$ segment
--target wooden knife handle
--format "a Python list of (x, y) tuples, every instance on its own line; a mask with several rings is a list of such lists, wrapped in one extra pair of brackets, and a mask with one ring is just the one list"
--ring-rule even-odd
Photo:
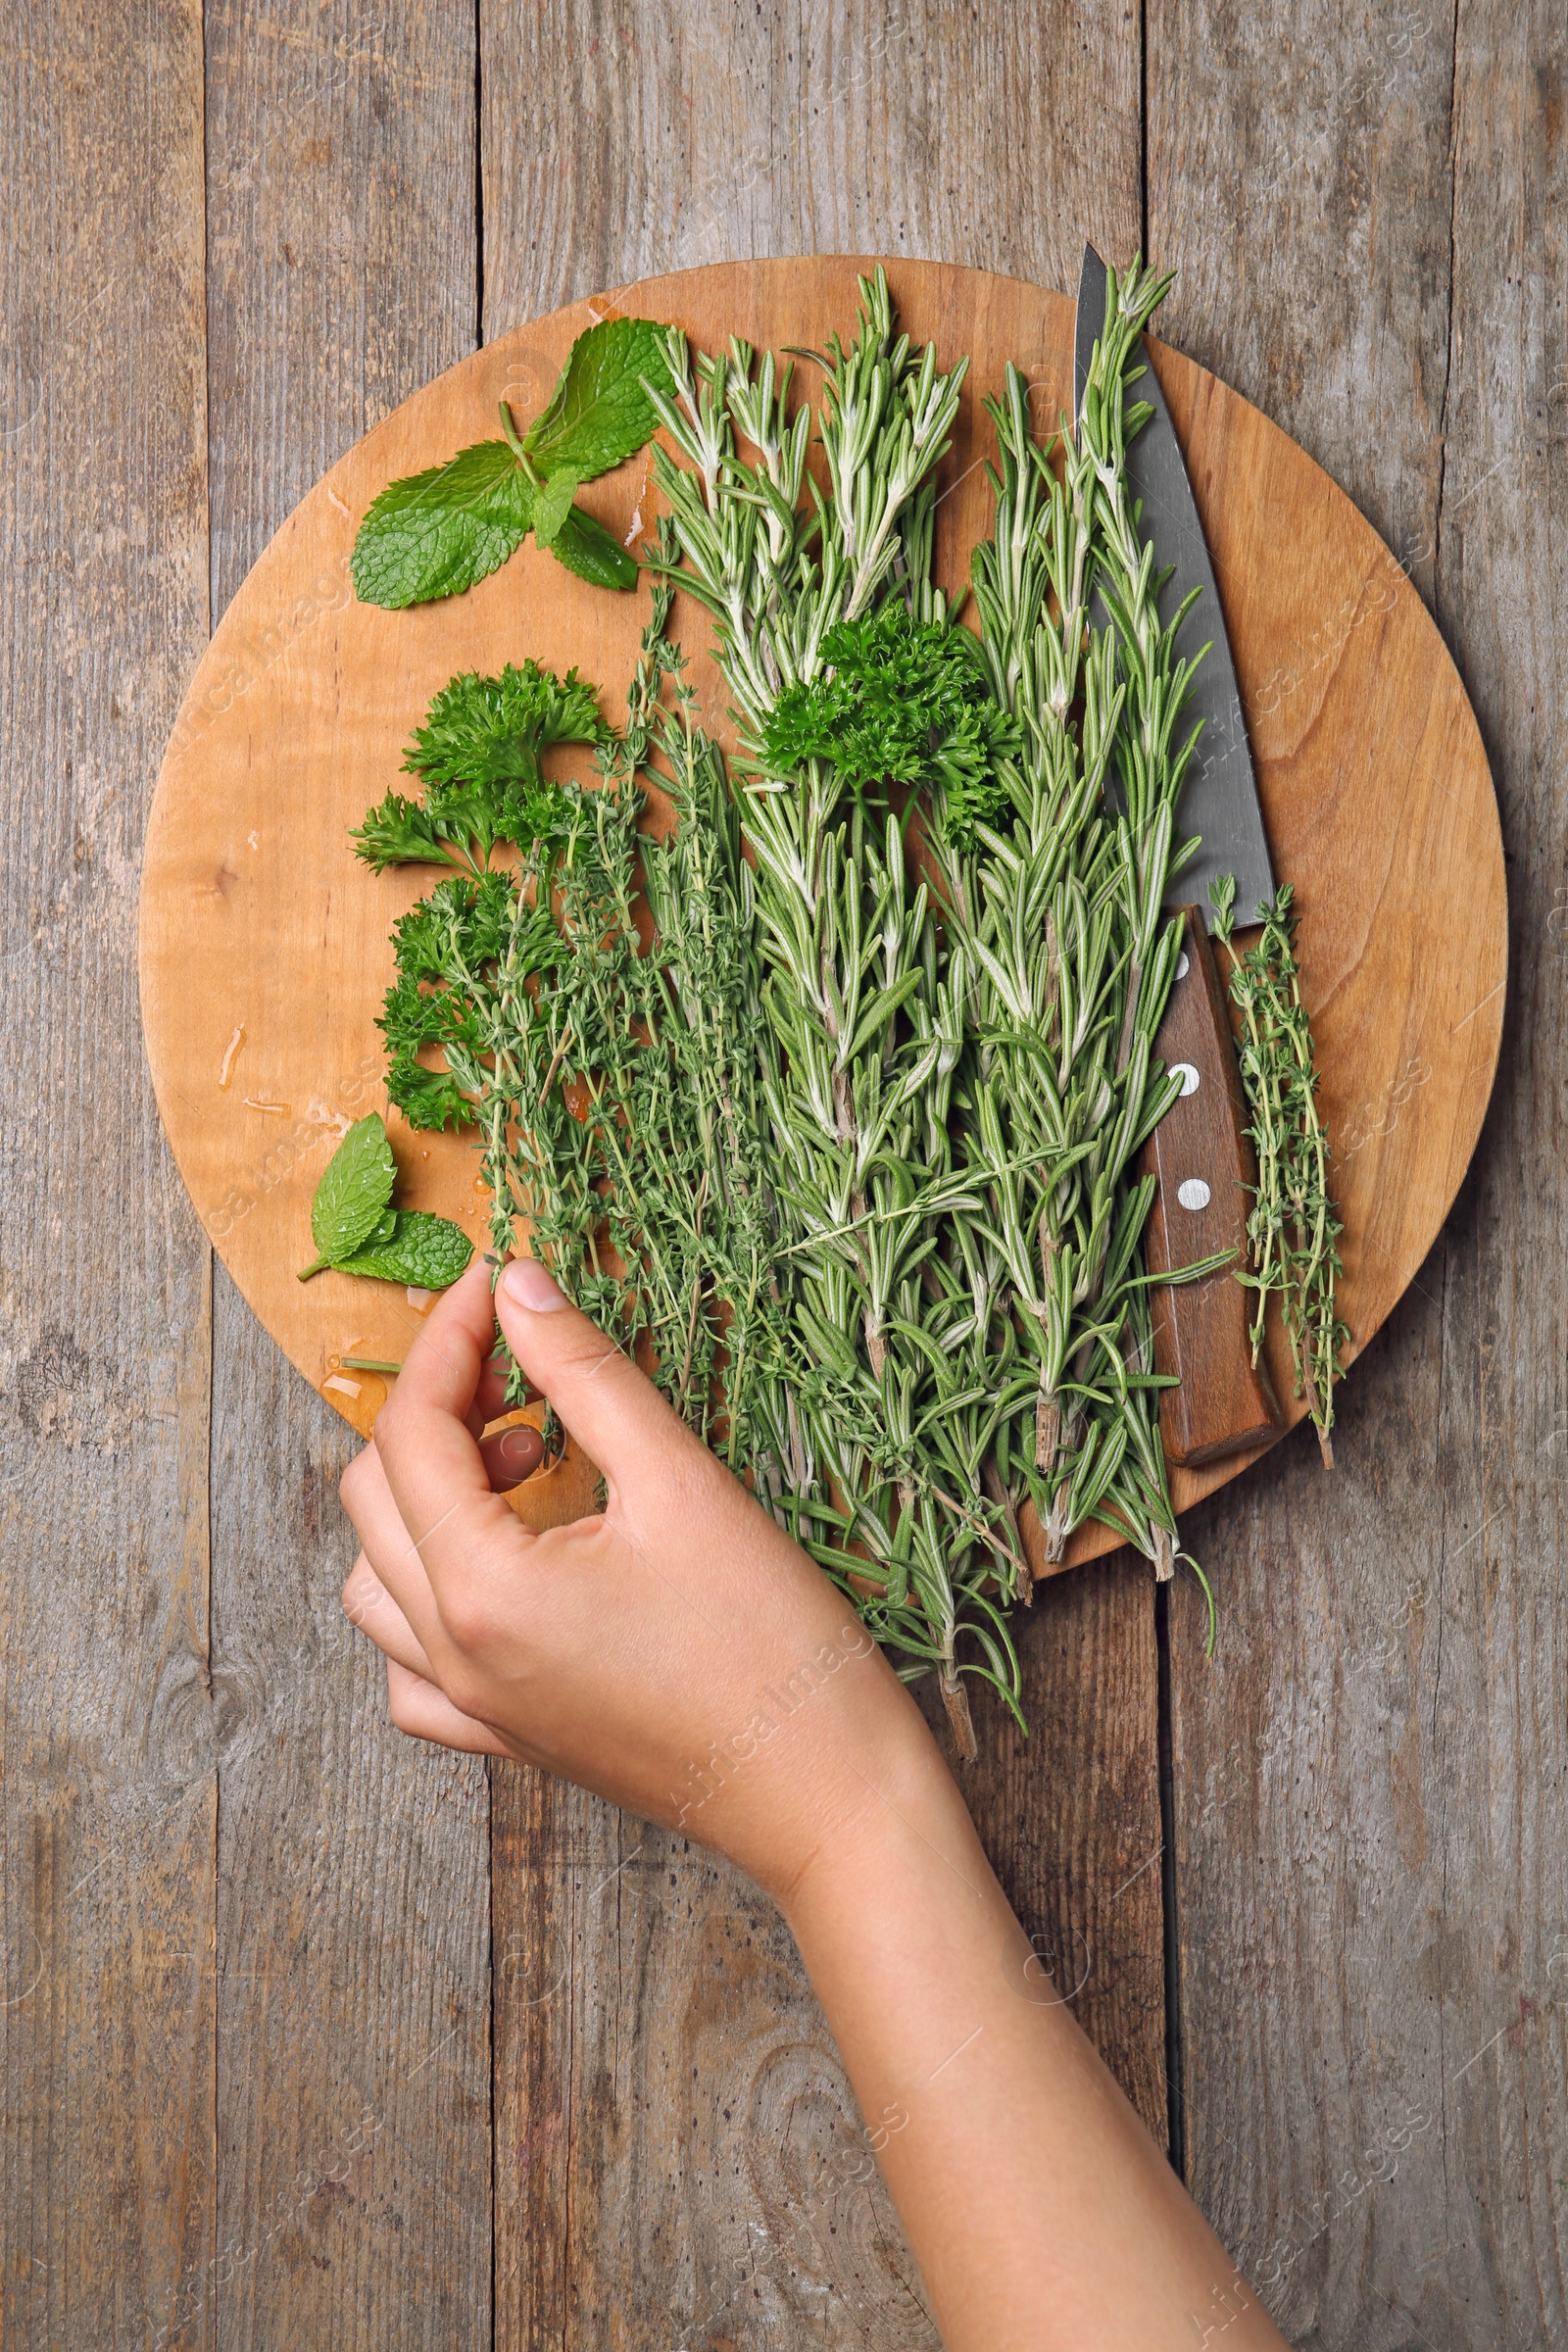
[[(1226, 995), (1200, 907), (1184, 907), (1183, 955), (1154, 1049), (1168, 1071), (1182, 1073), (1185, 1088), (1143, 1150), (1142, 1168), (1156, 1175), (1157, 1188), (1146, 1239), (1147, 1266), (1152, 1274), (1245, 1247), (1250, 1185), (1256, 1182)], [(1236, 1280), (1237, 1259), (1199, 1282), (1152, 1287), (1151, 1295), (1156, 1370), (1179, 1377), (1181, 1386), (1161, 1392), (1160, 1428), (1167, 1460), (1193, 1466), (1260, 1443), (1277, 1433), (1283, 1420), (1265, 1366), (1252, 1367), (1249, 1324), (1252, 1296)]]

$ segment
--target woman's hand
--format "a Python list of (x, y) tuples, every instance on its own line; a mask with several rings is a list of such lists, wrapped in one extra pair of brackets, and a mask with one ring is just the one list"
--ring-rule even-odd
[[(822, 1841), (889, 1800), (890, 1790), (948, 1777), (918, 1711), (845, 1599), (668, 1407), (649, 1381), (563, 1295), (542, 1266), (524, 1258), (509, 1267), (492, 1300), (488, 1266), (477, 1264), (431, 1310), (367, 1448), (345, 1472), (341, 1494), (364, 1547), (344, 1590), (345, 1610), (387, 1655), (392, 1717), (402, 1730), (454, 1746), (530, 1760), (727, 1853), (775, 1894), (786, 1896)], [(606, 1513), (539, 1534), (524, 1527), (495, 1490), (537, 1457), (525, 1436), (514, 1459), (480, 1434), (501, 1398), (491, 1360), (496, 1314), (518, 1362), (606, 1478)]]
[(1040, 2352), (1091, 2343), (1106, 2352), (1156, 2352), (1226, 2332), (1227, 2352), (1283, 2352), (1281, 2340), (1039, 1968), (919, 1713), (840, 1594), (532, 1260), (505, 1274), (493, 1303), (516, 1358), (607, 1478), (608, 1511), (561, 1530), (529, 1532), (491, 1486), (515, 1481), (518, 1462), (480, 1452), (486, 1413), (499, 1407), (488, 1268), (477, 1265), (432, 1311), (368, 1446), (342, 1482), (365, 1549), (345, 1589), (345, 1607), (387, 1654), (394, 1721), (439, 1742), (533, 1760), (728, 1853), (779, 1899), (822, 1999), (952, 2352)]

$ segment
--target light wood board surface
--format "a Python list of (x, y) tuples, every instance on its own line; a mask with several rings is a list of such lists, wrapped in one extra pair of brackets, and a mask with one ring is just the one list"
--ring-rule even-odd
[[(593, 591), (532, 545), (466, 596), (399, 614), (359, 604), (348, 571), (356, 524), (378, 488), (486, 435), (505, 397), (521, 419), (542, 404), (572, 339), (595, 318), (625, 312), (675, 320), (705, 348), (738, 332), (757, 345), (815, 347), (855, 323), (857, 260), (724, 265), (615, 290), (505, 336), (406, 403), (317, 484), (255, 566), (218, 629), (180, 714), (153, 807), (143, 889), (142, 978), (149, 1054), (169, 1135), (200, 1214), (239, 1289), (298, 1367), (365, 1432), (387, 1389), (379, 1375), (340, 1370), (343, 1354), (400, 1359), (419, 1314), (397, 1288), (328, 1271), (302, 1287), (312, 1192), (344, 1120), (385, 1104), (375, 1015), (391, 972), (390, 922), (430, 884), (423, 868), (373, 876), (354, 858), (349, 829), (399, 776), (401, 747), (447, 677), (527, 656), (594, 678), (616, 709), (631, 669), (646, 600)], [(1395, 559), (1329, 477), (1257, 411), (1172, 349), (1158, 364), (1206, 529), (1250, 728), (1276, 872), (1298, 885), (1302, 957), (1345, 1232), (1342, 1302), (1354, 1353), (1372, 1337), (1426, 1255), (1462, 1179), (1490, 1094), (1503, 1013), (1507, 917), (1495, 799), (1475, 721), (1440, 635)], [(957, 587), (989, 515), (990, 429), (980, 405), (1011, 359), (1029, 373), (1042, 421), (1070, 405), (1071, 302), (1019, 281), (937, 265), (902, 263), (890, 277), (902, 324), (944, 357), (974, 355), (938, 509), (938, 574)], [(484, 1247), (487, 1209), (469, 1139), (416, 1136), (394, 1115), (403, 1203), (458, 1216)], [(657, 509), (646, 453), (591, 488), (585, 502), (624, 539), (649, 532)], [(574, 1458), (517, 1493), (516, 1507), (540, 1522), (585, 1508), (593, 1467)], [(1245, 1455), (1173, 1474), (1179, 1510), (1238, 1472)], [(695, 669), (710, 725), (724, 733), (723, 691), (706, 659)], [(672, 629), (695, 650), (708, 634), (693, 601), (680, 599)], [(1113, 1547), (1109, 1529), (1080, 1530), (1070, 1560)], [(1288, 1357), (1274, 1333), (1276, 1390), (1291, 1396)]]

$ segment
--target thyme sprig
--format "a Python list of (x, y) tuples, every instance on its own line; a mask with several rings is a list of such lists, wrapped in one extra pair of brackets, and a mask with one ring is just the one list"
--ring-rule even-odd
[[(664, 638), (672, 590), (659, 585), (618, 736), (601, 723), (591, 690), (571, 679), (578, 730), (600, 737), (598, 787), (533, 780), (515, 801), (520, 867), (449, 876), (400, 921), (393, 936), (399, 971), (380, 1017), (391, 1051), (389, 1091), (415, 1126), (477, 1126), (495, 1255), (510, 1256), (522, 1233), (571, 1297), (629, 1348), (643, 1344), (657, 1381), (695, 1428), (742, 1471), (788, 1406), (777, 1394), (781, 1350), (766, 1329), (778, 1313), (768, 1284), (772, 1206), (762, 1156), (758, 996), (750, 879), (718, 753), (699, 726), (678, 652)], [(662, 845), (638, 831), (646, 800), (639, 778), (657, 759), (678, 821)], [(655, 911), (660, 952), (647, 953), (636, 915), (640, 893)]]
[(1257, 911), (1262, 930), (1253, 945), (1241, 954), (1234, 948), (1235, 879), (1220, 875), (1210, 885), (1216, 935), (1231, 951), (1230, 992), (1242, 1017), (1241, 1070), (1259, 1174), (1248, 1222), (1250, 1263), (1237, 1277), (1256, 1295), (1251, 1337), (1254, 1365), (1262, 1344), (1269, 1297), (1277, 1297), (1291, 1348), (1297, 1395), (1305, 1398), (1326, 1466), (1332, 1467), (1333, 1389), (1340, 1375), (1339, 1355), (1350, 1333), (1336, 1311), (1336, 1287), (1343, 1269), (1337, 1241), (1343, 1229), (1329, 1191), (1330, 1146), (1317, 1102), (1318, 1076), (1309, 1020), (1301, 998), (1293, 885), (1285, 884)]

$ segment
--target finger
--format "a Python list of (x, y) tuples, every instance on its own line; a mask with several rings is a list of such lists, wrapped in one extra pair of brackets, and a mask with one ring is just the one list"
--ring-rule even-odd
[(343, 1589), (342, 1603), (346, 1617), (388, 1657), (427, 1681), (435, 1680), (430, 1661), (404, 1613), (362, 1551)]
[(514, 1368), (513, 1358), (497, 1331), (493, 1352), (483, 1362), (475, 1396), (475, 1407), (482, 1415), (480, 1429), (501, 1418), (516, 1405), (535, 1401), (538, 1396), (537, 1388), (527, 1384), (523, 1393), (509, 1398), (507, 1391)]
[(441, 1618), (417, 1545), (413, 1544), (390, 1488), (377, 1444), (372, 1440), (347, 1468), (340, 1483), (341, 1496), (370, 1568), (408, 1621), (427, 1659), (444, 1653)]
[[(498, 1545), (514, 1558), (530, 1538), (494, 1490), (476, 1439), (466, 1421), (477, 1392), (481, 1365), (493, 1351), (494, 1326), (488, 1268), (481, 1259), (442, 1296), (409, 1351), (396, 1391), (377, 1418), (373, 1444), (398, 1514), (434, 1589), (444, 1564), (454, 1570), (471, 1566)], [(402, 1585), (368, 1540), (365, 1546), (438, 1665), (443, 1664), (439, 1642), (432, 1646), (431, 1628), (411, 1604)]]
[(495, 1306), (508, 1341), (528, 1378), (548, 1397), (565, 1428), (597, 1464), (612, 1489), (638, 1470), (686, 1458), (693, 1450), (707, 1461), (707, 1452), (633, 1362), (564, 1296), (542, 1263), (523, 1257), (506, 1268), (495, 1296)]
[(390, 1715), (395, 1727), (405, 1734), (464, 1752), (507, 1757), (512, 1751), (492, 1729), (461, 1713), (437, 1687), (389, 1658), (387, 1666)]
[[(482, 1417), (476, 1434), (482, 1435), (483, 1427), (502, 1417), (510, 1408), (505, 1393), (511, 1362), (500, 1346), (485, 1359), (480, 1372), (472, 1411)], [(474, 1424), (470, 1414), (470, 1428)]]
[(475, 1257), (463, 1275), (440, 1295), (425, 1316), (406, 1355), (392, 1402), (401, 1401), (413, 1388), (422, 1400), (438, 1402), (447, 1414), (460, 1417), (477, 1403), (481, 1375), (493, 1370), (498, 1343), (491, 1289), (493, 1269), (488, 1259)]
[(539, 1430), (529, 1423), (515, 1423), (481, 1440), (479, 1450), (487, 1471), (492, 1489), (498, 1493), (507, 1493), (532, 1474), (543, 1460), (545, 1451), (544, 1440)]

